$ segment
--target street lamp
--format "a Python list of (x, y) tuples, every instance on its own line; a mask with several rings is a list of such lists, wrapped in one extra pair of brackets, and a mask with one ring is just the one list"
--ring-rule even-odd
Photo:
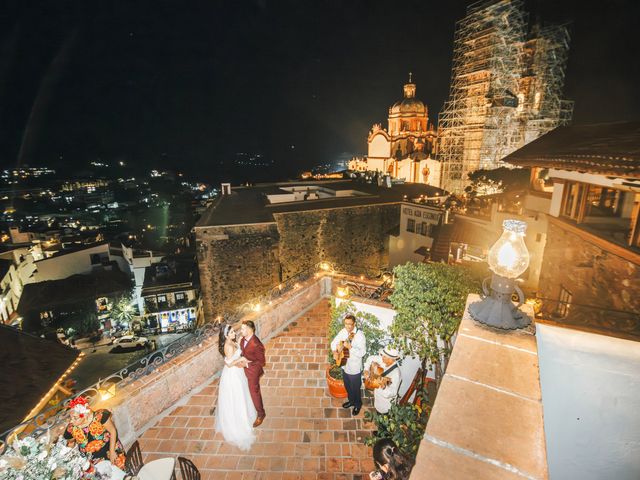
[[(472, 303), (469, 307), (469, 312), (474, 320), (492, 327), (504, 329), (514, 329), (523, 328), (531, 323), (530, 317), (518, 308), (524, 303), (524, 295), (521, 289), (516, 285), (516, 279), (528, 268), (530, 259), (528, 250), (524, 242), (525, 231), (527, 226), (526, 222), (515, 220), (504, 220), (503, 225), (503, 233), (496, 243), (489, 249), (488, 262), (492, 273), (490, 291), (486, 286), (488, 278), (483, 282), (484, 298), (480, 301)], [(520, 299), (517, 305), (510, 299), (515, 291)]]

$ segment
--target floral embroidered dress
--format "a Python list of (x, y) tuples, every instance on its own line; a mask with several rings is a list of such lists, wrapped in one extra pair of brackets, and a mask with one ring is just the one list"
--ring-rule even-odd
[[(64, 434), (64, 438), (68, 440), (74, 440), (83, 454), (91, 454), (91, 461), (95, 464), (103, 460), (109, 460), (109, 446), (110, 434), (104, 426), (111, 416), (111, 412), (107, 410), (97, 410), (92, 421), (88, 426), (83, 428), (70, 424), (66, 428)], [(117, 458), (113, 465), (123, 470), (125, 467), (125, 457), (124, 448), (118, 439), (115, 450)]]

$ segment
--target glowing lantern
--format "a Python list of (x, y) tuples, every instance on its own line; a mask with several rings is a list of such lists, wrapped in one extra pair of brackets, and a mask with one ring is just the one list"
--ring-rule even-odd
[[(515, 329), (525, 327), (531, 323), (531, 319), (520, 308), (524, 301), (524, 295), (522, 291), (517, 285), (515, 279), (528, 268), (530, 259), (524, 240), (527, 223), (516, 220), (504, 220), (503, 225), (504, 230), (499, 240), (489, 249), (488, 260), (489, 266), (494, 273), (491, 279), (490, 287), (488, 289), (486, 279), (483, 284), (484, 296), (483, 300), (469, 304), (469, 313), (474, 320), (489, 326), (502, 329)], [(514, 292), (519, 296), (519, 302), (515, 305), (511, 298)]]

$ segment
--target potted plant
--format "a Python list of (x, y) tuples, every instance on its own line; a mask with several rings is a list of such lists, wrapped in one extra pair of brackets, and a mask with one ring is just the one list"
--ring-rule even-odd
[(343, 383), (342, 368), (335, 364), (331, 348), (330, 343), (343, 327), (343, 320), (346, 315), (351, 314), (356, 317), (357, 327), (364, 333), (366, 340), (366, 351), (365, 358), (373, 354), (377, 354), (383, 345), (382, 341), (385, 336), (385, 332), (380, 326), (379, 319), (371, 313), (359, 311), (351, 301), (343, 300), (338, 304), (335, 297), (331, 298), (331, 318), (329, 322), (327, 337), (329, 343), (328, 348), (328, 366), (326, 370), (326, 376), (329, 393), (336, 398), (347, 398), (347, 393)]
[(374, 410), (365, 412), (365, 421), (374, 423), (376, 428), (370, 436), (364, 438), (364, 443), (368, 446), (373, 446), (377, 440), (387, 438), (392, 439), (402, 453), (412, 458), (416, 457), (419, 445), (424, 435), (429, 413), (429, 409), (426, 403), (426, 393), (423, 389), (416, 393), (421, 402), (403, 404), (393, 403), (387, 414), (380, 414)]

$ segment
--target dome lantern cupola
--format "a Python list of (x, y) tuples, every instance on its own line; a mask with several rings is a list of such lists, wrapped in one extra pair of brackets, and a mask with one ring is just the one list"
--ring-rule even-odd
[(412, 83), (412, 74), (413, 73), (409, 72), (409, 81), (408, 83), (404, 85), (403, 90), (404, 88), (404, 98), (413, 98), (415, 97), (416, 89), (416, 84)]

